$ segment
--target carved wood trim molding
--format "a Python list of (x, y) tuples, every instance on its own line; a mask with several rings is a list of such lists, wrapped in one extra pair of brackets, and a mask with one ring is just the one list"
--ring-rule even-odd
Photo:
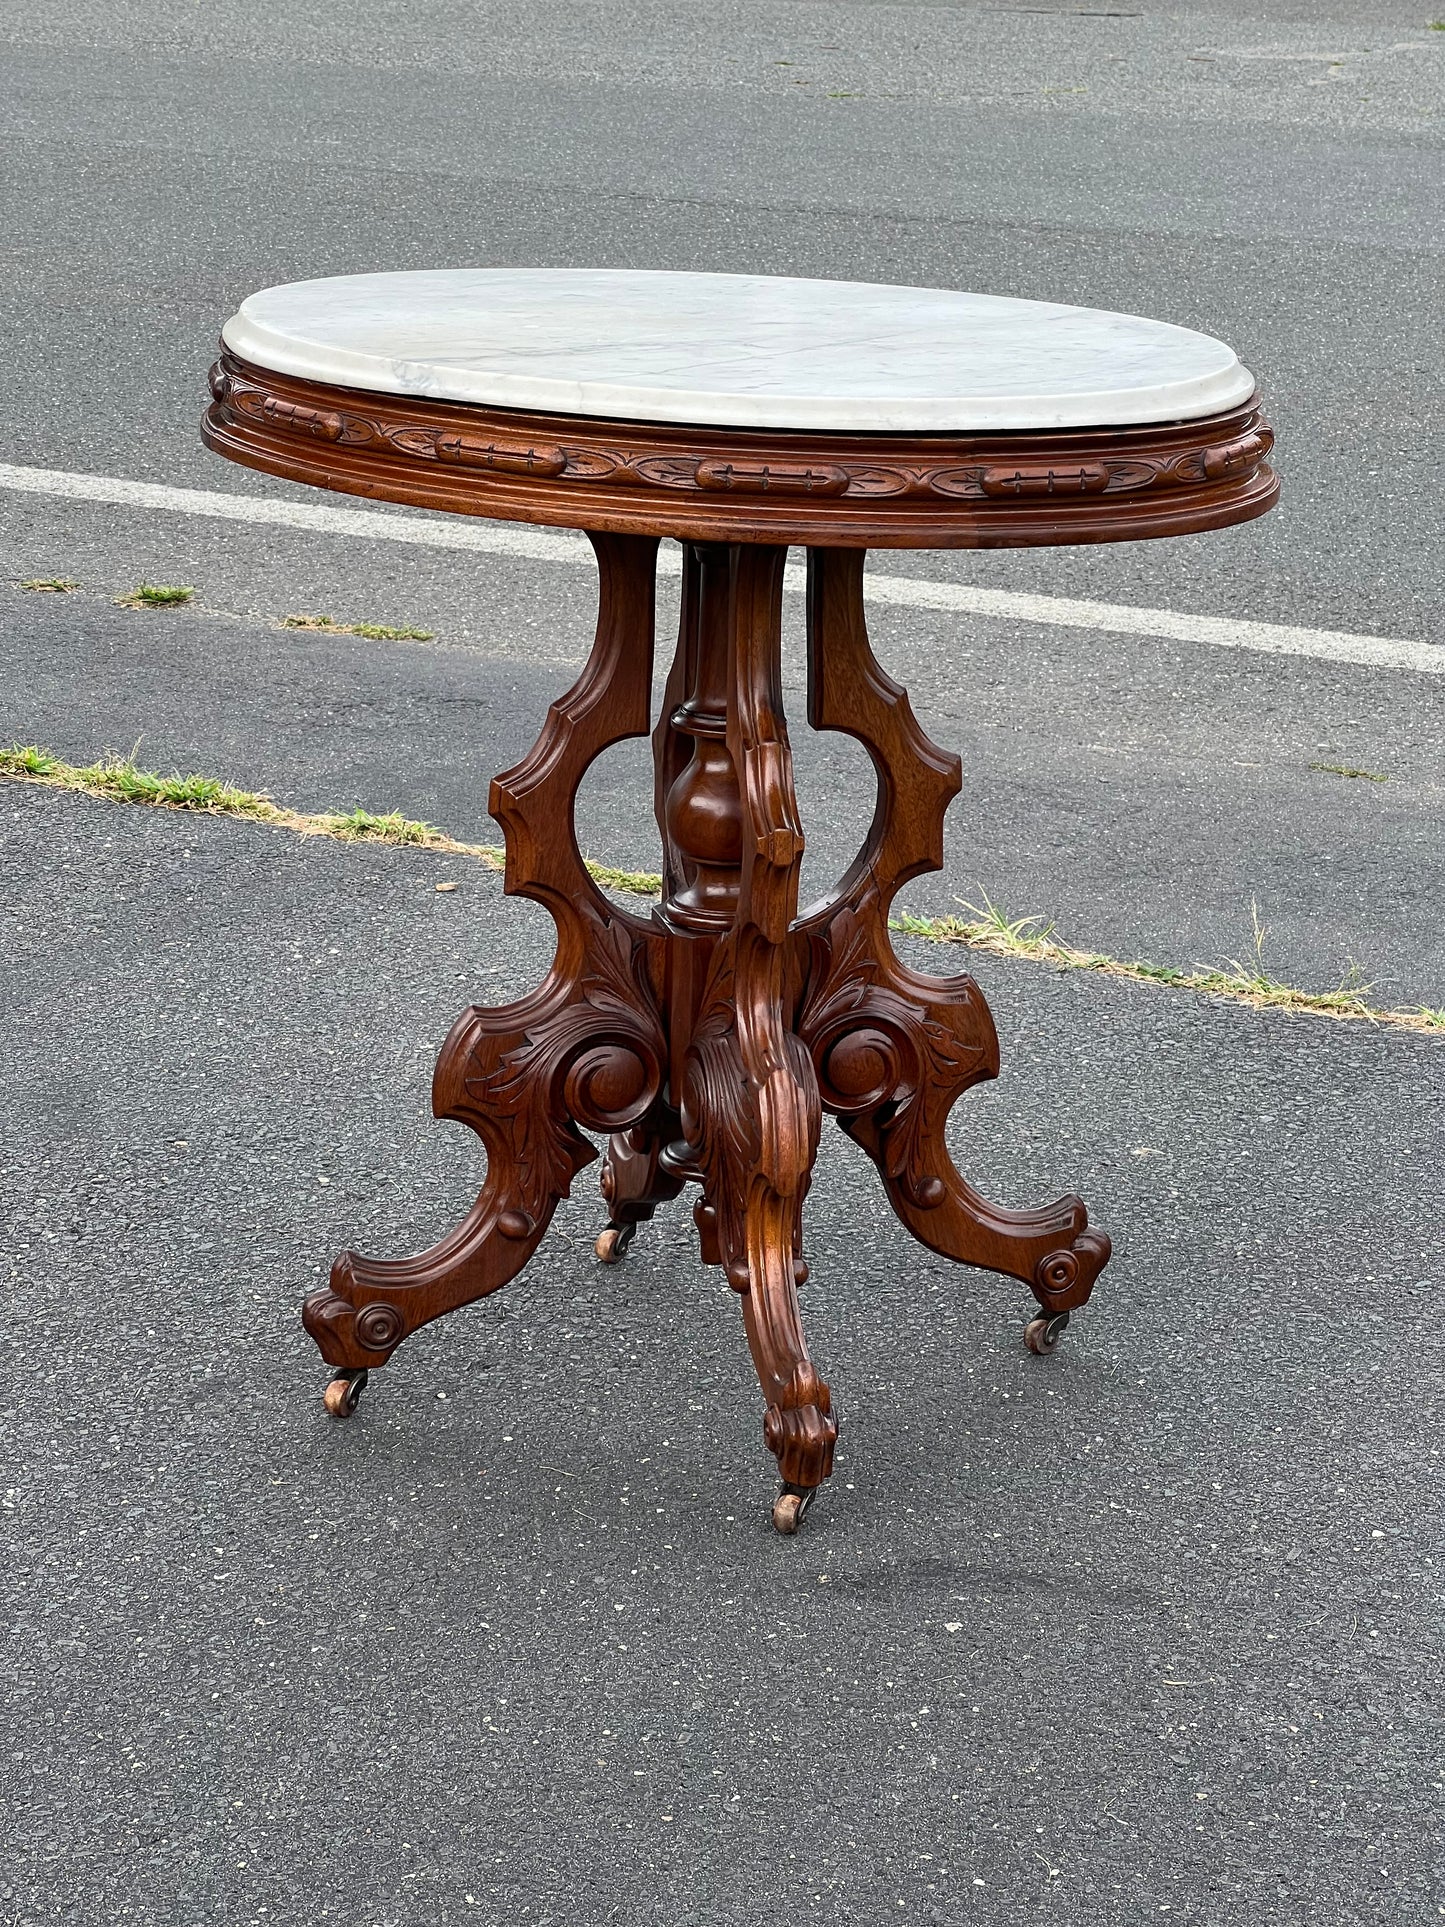
[(547, 415), (333, 387), (260, 369), (225, 353), (211, 371), (212, 403), (201, 430), (209, 447), (245, 465), (325, 488), (419, 506), (546, 524), (708, 541), (841, 546), (999, 547), (1086, 543), (1173, 535), (1229, 525), (1265, 513), (1278, 497), (1278, 480), (1266, 461), (1274, 436), (1255, 403), (1198, 421), (1137, 428), (936, 436), (734, 430)]

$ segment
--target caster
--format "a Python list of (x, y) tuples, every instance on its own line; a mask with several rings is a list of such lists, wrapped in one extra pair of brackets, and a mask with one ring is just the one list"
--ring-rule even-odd
[(324, 1394), (324, 1403), (329, 1414), (335, 1419), (345, 1419), (354, 1414), (359, 1402), (360, 1396), (368, 1381), (369, 1374), (366, 1368), (343, 1368), (329, 1381)]
[(608, 1226), (598, 1237), (595, 1247), (596, 1258), (605, 1265), (619, 1263), (636, 1235), (637, 1226), (631, 1222), (620, 1226)]
[(1034, 1317), (1027, 1325), (1024, 1336), (1026, 1345), (1031, 1352), (1043, 1356), (1051, 1354), (1057, 1349), (1069, 1320), (1068, 1311), (1052, 1314), (1042, 1314)]
[(775, 1529), (782, 1535), (791, 1536), (797, 1533), (804, 1517), (812, 1502), (816, 1488), (805, 1489), (784, 1485), (773, 1505), (772, 1520)]

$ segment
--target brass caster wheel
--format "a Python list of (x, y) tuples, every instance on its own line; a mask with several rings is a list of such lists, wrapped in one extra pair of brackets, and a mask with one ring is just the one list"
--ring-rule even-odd
[(635, 1224), (629, 1223), (621, 1226), (608, 1226), (598, 1237), (595, 1247), (596, 1258), (605, 1265), (619, 1263), (635, 1237), (637, 1228)]
[(1027, 1325), (1024, 1336), (1026, 1345), (1031, 1352), (1043, 1356), (1051, 1354), (1057, 1349), (1065, 1329), (1069, 1323), (1069, 1315), (1066, 1311), (1051, 1315), (1045, 1314), (1034, 1317)]
[(774, 1503), (772, 1513), (772, 1522), (776, 1530), (784, 1536), (791, 1536), (796, 1534), (812, 1501), (816, 1488), (805, 1489), (784, 1485)]
[(368, 1381), (369, 1374), (366, 1368), (344, 1368), (336, 1373), (327, 1386), (324, 1395), (325, 1406), (332, 1418), (339, 1420), (351, 1417), (357, 1408), (361, 1394)]

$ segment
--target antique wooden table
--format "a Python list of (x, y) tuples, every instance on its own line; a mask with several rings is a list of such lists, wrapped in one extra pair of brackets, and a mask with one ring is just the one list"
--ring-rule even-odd
[[(1090, 1293), (1111, 1249), (1076, 1197), (1017, 1213), (987, 1203), (954, 1168), (944, 1135), (959, 1093), (998, 1072), (997, 1032), (975, 982), (916, 975), (892, 954), (887, 913), (901, 884), (941, 865), (944, 811), (960, 786), (960, 760), (925, 737), (902, 690), (874, 660), (864, 627), (863, 562), (868, 547), (1009, 547), (1142, 539), (1221, 527), (1265, 513), (1279, 491), (1252, 378), (1224, 344), (1140, 317), (952, 292), (739, 276), (501, 270), (362, 275), (272, 288), (249, 298), (226, 327), (203, 431), (210, 448), (248, 466), (321, 487), (415, 506), (586, 530), (599, 559), (600, 611), (592, 655), (574, 688), (552, 705), (534, 751), (492, 784), (490, 807), (506, 834), (506, 889), (545, 904), (558, 926), (557, 957), (541, 988), (510, 1006), (464, 1011), (444, 1044), (434, 1076), (434, 1112), (473, 1127), (487, 1147), (486, 1181), (468, 1217), (428, 1252), (397, 1262), (344, 1253), (303, 1319), (335, 1373), (326, 1404), (339, 1417), (410, 1331), (509, 1282), (527, 1262), (577, 1171), (598, 1154), (583, 1131), (604, 1134), (602, 1261), (614, 1263), (657, 1206), (693, 1182), (702, 1252), (738, 1293), (782, 1481), (773, 1523), (790, 1533), (832, 1467), (837, 1424), (800, 1324), (801, 1214), (825, 1110), (867, 1153), (902, 1224), (937, 1253), (1021, 1279), (1038, 1303), (1026, 1342), (1045, 1353)], [(576, 846), (572, 806), (583, 772), (608, 745), (650, 730), (656, 547), (667, 536), (684, 545), (681, 634), (653, 740), (665, 886), (649, 918), (622, 910), (593, 883)], [(780, 682), (780, 609), (788, 544), (807, 550), (808, 722), (858, 739), (877, 770), (877, 808), (865, 845), (825, 901), (799, 911), (802, 847)]]

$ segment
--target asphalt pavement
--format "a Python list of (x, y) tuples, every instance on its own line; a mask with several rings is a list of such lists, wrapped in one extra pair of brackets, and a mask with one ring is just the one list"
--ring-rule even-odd
[(1268, 1922), (1425, 1920), (1445, 1901), (1432, 1843), (1438, 1826), (1440, 1259), (1435, 1189), (1439, 1044), (981, 961), (1005, 1046), (1005, 1076), (958, 1111), (954, 1154), (983, 1187), (1019, 1203), (1077, 1184), (1119, 1245), (1094, 1302), (1047, 1361), (1024, 1350), (1022, 1289), (922, 1253), (880, 1209), (874, 1174), (831, 1128), (807, 1214), (806, 1318), (844, 1419), (837, 1475), (795, 1541), (773, 1534), (760, 1402), (731, 1292), (700, 1265), (682, 1204), (668, 1209), (615, 1271), (591, 1256), (601, 1211), (589, 1170), (522, 1283), (408, 1342), (344, 1427), (320, 1411), (325, 1372), (296, 1320), (296, 1302), (341, 1245), (400, 1252), (432, 1241), (462, 1213), (479, 1173), (475, 1141), (426, 1117), (431, 1056), (461, 1002), (527, 989), (550, 953), (543, 916), (454, 859), (336, 844), (10, 787), (4, 794), (5, 1000), (19, 1037), (2, 1158), (14, 1296), (4, 1330), (12, 1625), (5, 1652), (8, 1918), (185, 1922), (563, 1920), (747, 1927), (776, 1920)]
[[(527, 991), (552, 954), (548, 921), (466, 860), (0, 786), (0, 1438), (6, 1641), (0, 1652), (0, 1921), (256, 1927), (343, 1917), (370, 1926), (937, 1921), (1412, 1926), (1445, 1915), (1439, 1823), (1442, 1041), (970, 955), (997, 1017), (1005, 1069), (954, 1113), (959, 1166), (1009, 1205), (1079, 1190), (1117, 1247), (1094, 1301), (1050, 1360), (1023, 1350), (1024, 1293), (921, 1251), (881, 1208), (873, 1172), (830, 1128), (807, 1215), (806, 1321), (844, 1418), (837, 1475), (795, 1541), (773, 1535), (760, 1401), (733, 1301), (673, 1206), (611, 1271), (597, 1267), (594, 1169), (517, 1285), (408, 1342), (345, 1427), (329, 1423), (296, 1305), (343, 1246), (396, 1254), (433, 1242), (470, 1202), (482, 1153), (427, 1109), (434, 1052), (460, 1007)], [(0, 462), (287, 500), (315, 499), (207, 455), (196, 429), (218, 326), (252, 288), (309, 274), (498, 262), (729, 269), (925, 282), (1133, 309), (1225, 335), (1260, 377), (1278, 433), (1283, 505), (1261, 524), (1175, 542), (1029, 554), (888, 556), (891, 573), (1437, 644), (1442, 31), (1400, 0), (954, 4), (381, 5), (342, 0), (217, 12), (177, 0), (65, 0), (0, 16)], [(879, 605), (875, 645), (966, 769), (943, 874), (906, 894), (925, 913), (989, 897), (1085, 946), (1182, 966), (1245, 954), (1257, 904), (1276, 975), (1321, 990), (1358, 964), (1380, 1004), (1444, 1004), (1442, 676)], [(229, 777), (302, 808), (394, 807), (487, 842), (486, 780), (523, 752), (584, 657), (594, 613), (587, 569), (0, 491), (0, 739)], [(815, 887), (849, 859), (872, 805), (855, 748), (802, 729), (797, 597), (788, 599), (788, 682)], [(588, 778), (578, 828), (591, 855), (655, 868), (644, 754), (625, 745)], [(377, 642), (281, 627), (300, 612), (433, 630), (432, 642)], [(143, 580), (194, 585), (191, 607), (137, 612), (114, 598)]]

